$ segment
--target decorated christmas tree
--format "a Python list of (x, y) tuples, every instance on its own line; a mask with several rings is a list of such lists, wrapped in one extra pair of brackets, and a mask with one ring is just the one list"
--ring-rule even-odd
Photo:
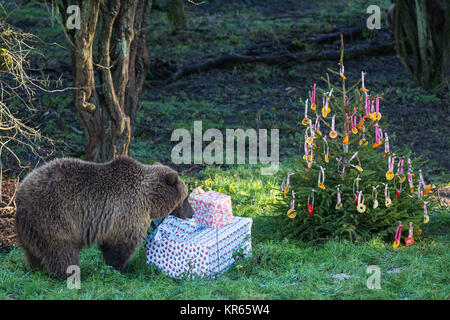
[[(282, 182), (279, 208), (284, 230), (294, 237), (304, 240), (314, 240), (326, 238), (345, 238), (354, 241), (368, 239), (375, 236), (394, 240), (395, 247), (400, 244), (401, 227), (405, 231), (402, 235), (407, 245), (413, 245), (413, 238), (422, 235), (421, 226), (429, 220), (427, 209), (430, 186), (425, 184), (419, 164), (410, 158), (410, 152), (395, 154), (389, 144), (389, 135), (385, 130), (382, 97), (366, 88), (364, 81), (366, 74), (362, 71), (360, 80), (347, 88), (347, 81), (344, 71), (343, 46), (338, 71), (328, 70), (326, 79), (322, 78), (327, 84), (327, 89), (318, 88), (315, 83), (301, 108), (301, 129), (304, 133), (304, 147), (292, 172), (285, 172)], [(341, 83), (337, 86), (331, 83), (329, 73)]]

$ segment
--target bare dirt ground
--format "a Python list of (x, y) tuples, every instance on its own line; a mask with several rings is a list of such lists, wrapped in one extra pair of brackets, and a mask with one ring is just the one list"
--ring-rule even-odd
[(1, 185), (2, 195), (2, 200), (0, 204), (0, 252), (5, 251), (9, 251), (13, 246), (17, 246), (17, 243), (14, 226), (15, 216), (14, 197), (17, 186), (17, 181), (11, 178), (8, 178), (3, 181)]

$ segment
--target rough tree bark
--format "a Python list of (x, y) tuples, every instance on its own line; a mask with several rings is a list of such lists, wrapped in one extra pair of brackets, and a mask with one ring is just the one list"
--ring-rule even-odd
[[(138, 110), (138, 103), (145, 78), (148, 61), (145, 38), (144, 18), (151, 1), (106, 0), (102, 1), (94, 0), (83, 0), (76, 3), (80, 8), (81, 28), (67, 32), (73, 40), (73, 59), (75, 94), (74, 104), (81, 122), (86, 131), (87, 141), (85, 149), (85, 159), (93, 161), (103, 162), (124, 154), (128, 154), (132, 131)], [(93, 62), (93, 48), (97, 49), (97, 63)]]
[[(396, 41), (396, 51), (402, 63), (416, 84), (429, 88), (435, 87), (448, 81), (449, 73), (450, 45), (450, 24), (449, 20), (450, 8), (447, 0), (393, 0), (394, 4), (388, 12), (388, 16), (394, 17), (392, 24)], [(412, 62), (410, 58), (409, 52), (411, 52)]]

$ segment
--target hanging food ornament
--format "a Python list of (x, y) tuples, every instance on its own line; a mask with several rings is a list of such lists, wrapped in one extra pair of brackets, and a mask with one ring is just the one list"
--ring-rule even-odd
[(375, 116), (375, 120), (378, 121), (381, 119), (381, 113), (379, 111), (379, 101), (380, 97), (377, 97), (376, 100), (376, 105)]
[(285, 191), (284, 193), (285, 187), (285, 179), (283, 176), (283, 180), (281, 185), (281, 189), (284, 195), (285, 195)]
[(310, 120), (308, 117), (308, 99), (306, 99), (305, 104), (305, 110), (304, 119), (302, 120), (302, 124), (306, 126), (309, 124)]
[(325, 190), (325, 184), (324, 186), (325, 177), (324, 170), (325, 170), (321, 165), (320, 167), (320, 171), (318, 177), (318, 187), (322, 189), (323, 190)]
[(403, 168), (404, 164), (404, 157), (402, 156), (399, 161), (398, 164), (397, 177), (398, 175), (400, 183), (402, 183), (406, 181), (406, 175), (405, 177)]
[(358, 212), (363, 213), (364, 213), (366, 209), (366, 205), (364, 205), (364, 197), (362, 193), (362, 191), (359, 191), (358, 199), (357, 210)]
[[(396, 190), (396, 194), (397, 198), (400, 198), (400, 196), (402, 189), (402, 182), (400, 176), (397, 175), (395, 179), (394, 180), (394, 186)], [(399, 180), (399, 184), (400, 184), (399, 188), (397, 188), (397, 185), (396, 180)]]
[(365, 127), (363, 124), (362, 129), (362, 133), (363, 131), (362, 138), (361, 140), (360, 138), (360, 145), (367, 145), (368, 143), (368, 142), (365, 138)]
[(355, 107), (354, 112), (350, 120), (351, 120), (352, 128), (352, 132), (353, 134), (357, 134), (358, 133), (357, 124), (357, 115), (356, 117), (357, 111)]
[(324, 145), (324, 161), (327, 163), (329, 163), (329, 146), (327, 141), (327, 137), (325, 136), (323, 137)]
[(385, 131), (384, 136), (385, 134), (385, 154), (388, 154), (390, 150), (389, 141), (388, 135)]
[(322, 136), (322, 134), (320, 130), (320, 123), (319, 119), (321, 118), (317, 117), (316, 120), (314, 127), (315, 132), (321, 136)]
[(388, 188), (388, 184), (386, 184), (382, 183), (385, 185), (385, 204), (386, 208), (389, 208), (392, 204), (392, 200), (390, 198), (390, 193)]
[(337, 210), (341, 209), (343, 205), (342, 202), (340, 189), (338, 186), (337, 191), (337, 203), (335, 207), (336, 211)]
[(424, 201), (424, 224), (427, 224), (429, 221), (429, 216), (427, 211), (427, 207), (428, 201)]
[(313, 149), (311, 149), (311, 152), (310, 159), (307, 163), (307, 167), (310, 168), (311, 168), (312, 164), (312, 163), (314, 159)]
[[(357, 170), (361, 173), (362, 171), (363, 173), (363, 170), (361, 166), (361, 163), (358, 156), (358, 152), (355, 152), (351, 158), (349, 159), (348, 163)], [(356, 158), (358, 162), (358, 165), (355, 165), (351, 164), (351, 161), (355, 158)]]
[(342, 79), (346, 80), (346, 78), (344, 74), (344, 65), (342, 64), (340, 64), (340, 70), (339, 74)]
[(374, 143), (373, 148), (375, 148), (381, 145), (382, 145), (382, 132), (380, 128), (379, 127), (378, 123), (375, 123), (374, 128), (375, 126), (375, 145)]
[(373, 206), (374, 210), (375, 209), (379, 206), (379, 203), (377, 199), (378, 194), (377, 187), (378, 189), (378, 184), (377, 186), (373, 186), (372, 189)]
[(312, 99), (311, 110), (315, 111), (316, 109), (316, 84), (314, 84), (312, 95)]
[(330, 98), (325, 96), (327, 95), (325, 93), (324, 95), (324, 102), (323, 106), (321, 110), (322, 117), (325, 118), (326, 118), (328, 114), (329, 114), (331, 110), (330, 111), (329, 104)]
[(422, 170), (419, 170), (419, 184), (423, 185), (422, 186), (424, 196), (425, 195), (427, 195), (431, 189), (431, 185), (425, 185), (424, 178), (423, 180)]
[(357, 128), (360, 132), (361, 131), (363, 130), (363, 127), (365, 120), (360, 114), (360, 119), (358, 123)]
[[(312, 189), (310, 194), (308, 196), (308, 212), (309, 216), (311, 216), (313, 215), (314, 205), (314, 193), (317, 192), (313, 189)], [(312, 199), (310, 202), (311, 194), (312, 195)]]
[(287, 173), (286, 185), (283, 191), (284, 195), (286, 196), (289, 190), (290, 182), (290, 176), (294, 174), (292, 173)]
[(295, 193), (293, 189), (292, 191), (292, 198), (290, 206), (290, 208), (287, 213), (287, 216), (290, 218), (294, 218), (296, 217), (295, 206)]
[(407, 247), (412, 246), (414, 244), (413, 233), (413, 222), (410, 222), (409, 233), (407, 238), (405, 238), (405, 243)]
[(343, 171), (341, 174), (340, 170), (340, 166), (342, 162), (342, 156), (338, 158), (336, 158), (337, 163), (338, 162), (337, 166), (337, 170), (338, 174), (342, 177), (344, 173)]
[(396, 248), (400, 245), (401, 233), (402, 230), (401, 229), (403, 225), (402, 226), (401, 221), (399, 221), (399, 226), (398, 224), (397, 230), (395, 234), (395, 240), (393, 244), (393, 247)]
[(361, 80), (362, 84), (362, 88), (360, 90), (363, 92), (368, 92), (369, 90), (365, 88), (364, 78), (365, 74), (362, 70), (361, 74), (362, 74)]
[(307, 135), (305, 134), (304, 150), (304, 154), (303, 159), (307, 162), (308, 162), (310, 158), (308, 145), (306, 139), (307, 141)]
[(414, 192), (414, 186), (413, 179), (414, 175), (412, 167), (411, 160), (412, 159), (408, 158), (408, 174), (407, 174), (410, 190), (411, 194), (412, 193)]
[(395, 161), (394, 163), (396, 156), (395, 158), (395, 154), (391, 155), (393, 156), (389, 156), (388, 161), (388, 171), (386, 173), (386, 179), (389, 181), (393, 179), (394, 177), (394, 172), (393, 172)]
[(333, 115), (332, 120), (331, 130), (329, 134), (330, 138), (335, 139), (337, 137), (337, 133), (335, 129), (335, 115)]
[(365, 98), (365, 116), (364, 114), (363, 119), (366, 118), (368, 118), (370, 114), (370, 95), (366, 93)]
[(308, 144), (309, 144), (311, 148), (313, 143), (314, 137), (314, 131), (311, 119), (309, 123), (310, 136), (306, 139), (308, 140), (306, 140)]
[[(354, 179), (353, 186), (353, 193), (355, 196), (355, 200), (352, 202), (355, 204), (359, 203), (358, 202), (359, 185), (359, 181), (361, 180), (358, 173), (358, 176)], [(356, 185), (356, 189), (355, 187)]]

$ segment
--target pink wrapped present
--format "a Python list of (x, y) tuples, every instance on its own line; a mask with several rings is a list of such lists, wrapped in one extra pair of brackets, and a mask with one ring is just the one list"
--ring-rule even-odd
[(209, 191), (204, 193), (198, 194), (192, 196), (192, 203), (194, 211), (194, 217), (199, 225), (218, 228), (233, 222), (232, 206), (231, 201), (231, 197), (228, 195), (213, 191)]

